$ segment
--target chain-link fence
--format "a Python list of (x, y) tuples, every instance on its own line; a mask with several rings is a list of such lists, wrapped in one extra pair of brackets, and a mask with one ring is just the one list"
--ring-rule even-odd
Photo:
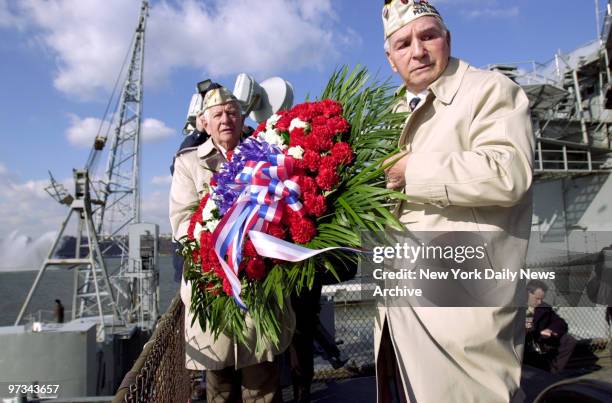
[(374, 320), (377, 311), (374, 299), (363, 300), (362, 285), (360, 279), (356, 279), (336, 285), (324, 286), (322, 293), (322, 307), (320, 316), (321, 324), (333, 338), (339, 351), (339, 355), (333, 356), (315, 340), (316, 344), (315, 369), (315, 379), (335, 379), (374, 374), (374, 340), (373, 336)]
[(178, 294), (172, 302), (166, 313), (160, 318), (153, 334), (132, 368), (126, 375), (112, 403), (127, 402), (186, 402), (190, 399), (191, 391), (191, 379), (189, 371), (185, 367), (184, 311), (184, 306)]
[[(342, 284), (323, 287), (323, 300), (321, 314), (321, 323), (335, 339), (340, 353), (340, 362), (344, 366), (338, 367), (338, 362), (322, 348), (317, 349), (319, 354), (315, 357), (315, 379), (336, 379), (374, 374), (374, 342), (373, 338), (374, 322), (377, 312), (374, 300), (364, 300), (362, 288), (368, 284), (362, 284), (359, 278)], [(546, 299), (555, 309), (560, 316), (567, 321), (570, 333), (587, 349), (605, 354), (610, 354), (611, 327), (606, 321), (606, 307), (592, 303), (586, 294), (587, 283), (592, 278), (595, 261), (586, 264), (549, 267), (557, 273), (556, 280), (545, 280), (549, 288)], [(539, 266), (538, 270), (547, 269)]]
[(556, 275), (554, 280), (541, 280), (549, 287), (545, 299), (568, 324), (569, 331), (575, 338), (591, 345), (592, 349), (600, 349), (611, 338), (611, 329), (606, 320), (606, 306), (594, 303), (589, 296), (587, 290), (590, 282), (597, 287), (597, 281), (594, 277), (596, 260), (592, 258), (590, 263), (582, 264), (575, 264), (557, 265), (545, 267), (538, 267), (538, 270), (545, 270), (554, 271)]

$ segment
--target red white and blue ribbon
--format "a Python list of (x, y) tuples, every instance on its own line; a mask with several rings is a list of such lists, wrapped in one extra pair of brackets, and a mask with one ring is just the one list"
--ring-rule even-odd
[(267, 161), (248, 161), (242, 170), (236, 177), (233, 189), (240, 192), (239, 197), (234, 204), (226, 213), (216, 228), (212, 235), (213, 246), (225, 274), (230, 283), (235, 301), (242, 309), (247, 310), (246, 306), (240, 297), (241, 291), (241, 285), (238, 274), (245, 238), (249, 231), (265, 231), (268, 222), (276, 223), (280, 222), (285, 204), (298, 213), (303, 210), (303, 206), (299, 200), (300, 194), (300, 188), (297, 182), (297, 177), (293, 175), (293, 158), (282, 154), (270, 155)]
[(368, 253), (359, 249), (344, 247), (329, 247), (321, 249), (313, 249), (307, 248), (282, 240), (270, 235), (254, 229), (249, 232), (249, 236), (257, 252), (260, 256), (278, 259), (293, 262), (298, 262), (315, 256), (319, 254), (333, 250), (338, 250), (349, 251), (359, 253)]

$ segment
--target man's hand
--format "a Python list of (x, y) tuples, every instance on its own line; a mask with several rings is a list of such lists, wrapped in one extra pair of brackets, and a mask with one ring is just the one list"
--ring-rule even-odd
[(387, 183), (386, 187), (389, 189), (399, 189), (405, 187), (405, 170), (408, 157), (408, 153), (403, 155), (399, 154), (388, 159), (383, 163), (386, 165), (394, 161), (397, 161), (386, 169), (385, 168), (385, 172), (387, 179)]
[(541, 336), (545, 338), (549, 338), (555, 336), (557, 336), (557, 333), (554, 332), (550, 329), (545, 329), (540, 332)]

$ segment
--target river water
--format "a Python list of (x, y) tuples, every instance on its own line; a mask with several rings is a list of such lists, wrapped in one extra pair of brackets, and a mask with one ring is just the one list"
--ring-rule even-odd
[[(74, 275), (73, 271), (65, 269), (49, 268), (45, 272), (31, 302), (26, 314), (45, 310), (48, 318), (54, 308), (54, 299), (60, 299), (67, 312), (72, 309), (72, 299)], [(30, 271), (21, 270), (15, 271), (0, 271), (0, 326), (9, 326), (13, 324), (38, 272), (38, 269)], [(180, 284), (173, 280), (174, 272), (170, 256), (159, 256), (160, 286), (160, 314), (166, 311), (173, 297), (177, 294)], [(66, 320), (71, 317), (66, 313)]]

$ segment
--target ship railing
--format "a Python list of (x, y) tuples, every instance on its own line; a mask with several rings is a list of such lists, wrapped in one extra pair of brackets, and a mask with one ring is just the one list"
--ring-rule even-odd
[(585, 145), (551, 139), (547, 139), (539, 138), (536, 146), (535, 163), (535, 170), (539, 172), (610, 172), (612, 169), (612, 156), (609, 149), (585, 146)]
[(127, 402), (187, 402), (191, 395), (191, 383), (189, 371), (185, 367), (184, 314), (184, 306), (178, 294), (176, 295), (168, 309), (158, 321), (152, 336), (146, 344), (131, 370), (127, 373), (117, 391), (112, 403)]
[[(39, 310), (34, 313), (29, 314), (24, 317), (24, 323), (31, 324), (35, 322), (48, 323), (57, 323), (57, 319), (55, 310)], [(64, 310), (64, 323), (71, 317), (72, 310)]]

